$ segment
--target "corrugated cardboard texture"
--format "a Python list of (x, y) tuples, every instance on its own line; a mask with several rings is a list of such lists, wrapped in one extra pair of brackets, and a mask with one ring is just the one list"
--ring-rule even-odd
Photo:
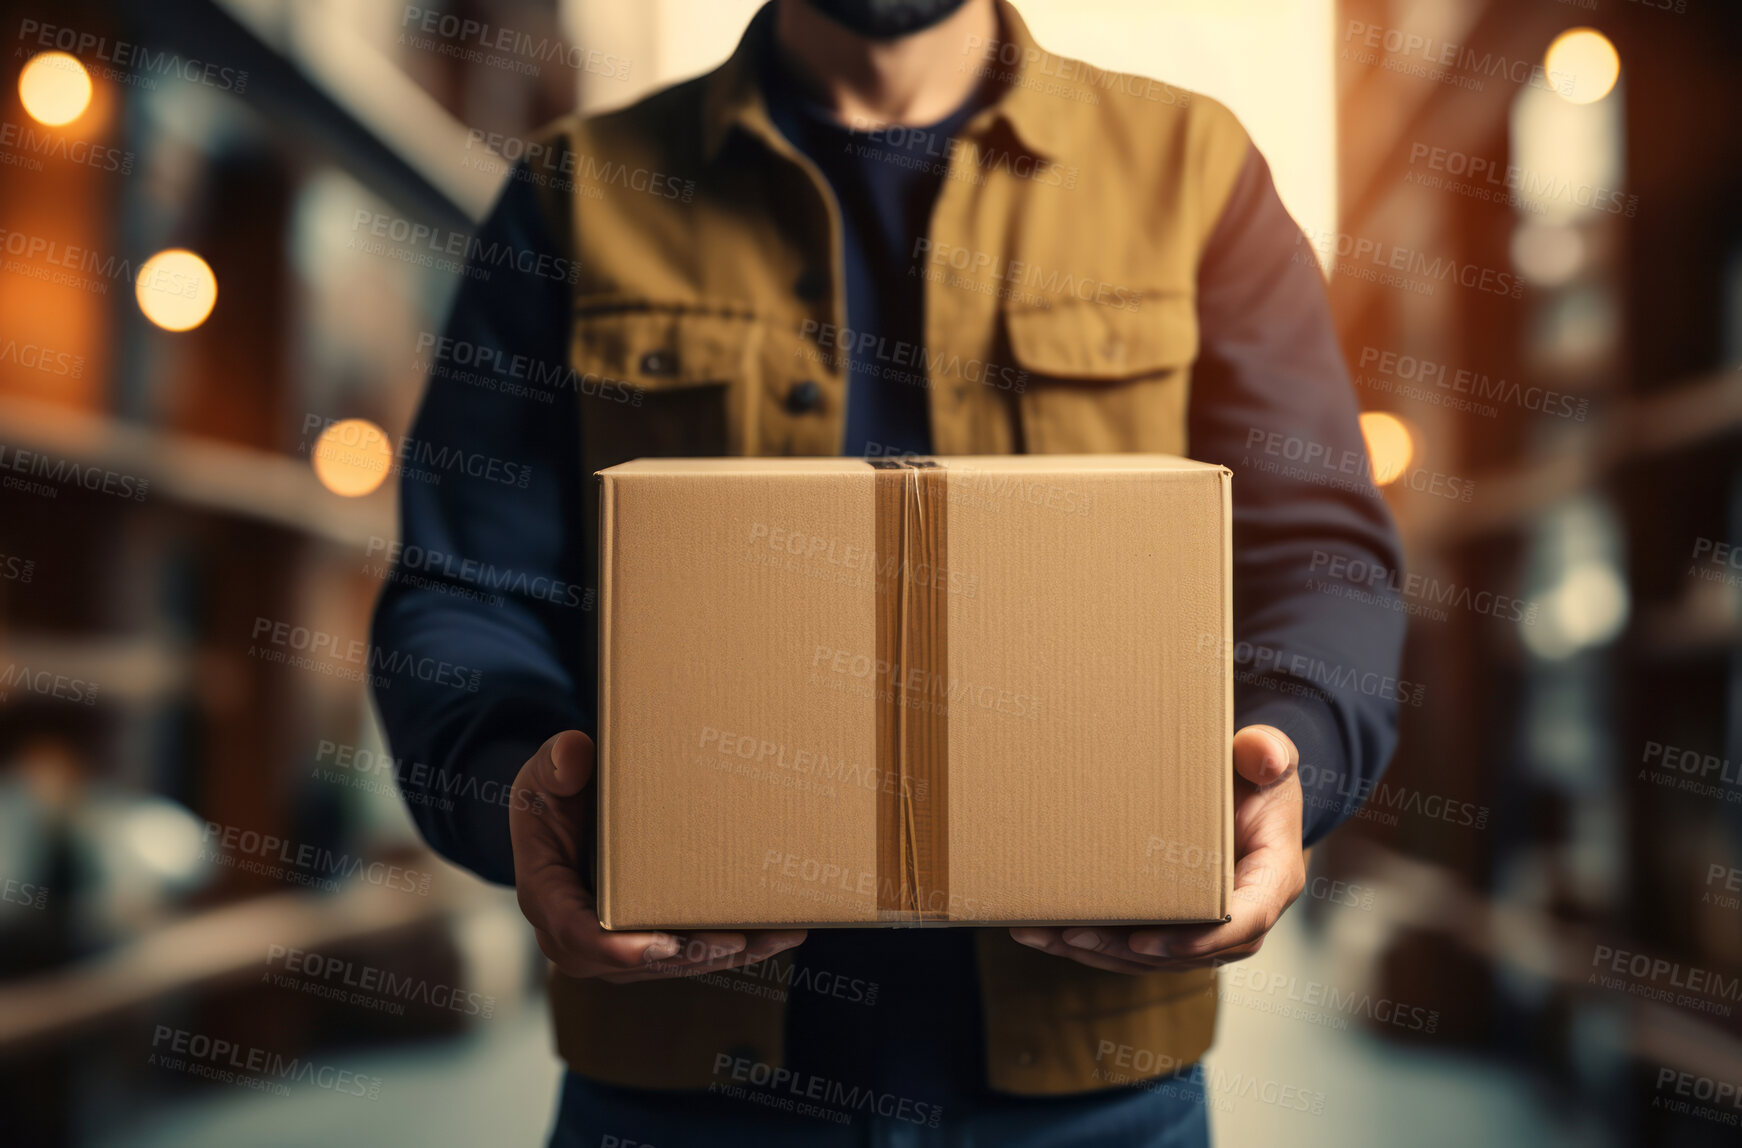
[[(879, 809), (943, 813), (948, 832), (925, 923), (987, 924), (1214, 920), (1225, 916), (1231, 879), (1231, 603), (1227, 471), (1161, 455), (946, 458), (940, 561), (910, 537), (906, 574), (891, 578), (890, 498), (882, 500), (882, 546), (873, 467), (854, 459), (642, 460), (603, 471), (599, 912), (609, 928), (903, 923), (917, 918), (890, 883), (888, 826), (879, 870)], [(932, 778), (908, 772), (901, 752), (879, 759), (878, 720), (895, 705), (903, 722), (940, 721), (948, 743)], [(944, 631), (909, 629), (920, 651), (889, 657), (890, 588), (944, 606)]]

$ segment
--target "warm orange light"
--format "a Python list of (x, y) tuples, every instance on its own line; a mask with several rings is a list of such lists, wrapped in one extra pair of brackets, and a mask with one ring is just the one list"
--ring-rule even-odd
[(1360, 425), (1370, 459), (1373, 477), (1377, 485), (1386, 485), (1394, 481), (1405, 472), (1413, 458), (1414, 452), (1413, 436), (1407, 424), (1397, 416), (1384, 412), (1371, 411), (1360, 414)]
[(1545, 55), (1544, 63), (1550, 85), (1564, 98), (1576, 104), (1594, 103), (1608, 95), (1618, 81), (1620, 68), (1618, 52), (1610, 40), (1595, 29), (1580, 26), (1563, 32), (1552, 42)]
[(380, 427), (366, 419), (354, 418), (333, 423), (322, 432), (312, 452), (312, 464), (318, 478), (332, 492), (347, 497), (357, 497), (371, 493), (380, 486), (390, 471), (393, 452), (386, 433)]
[(164, 329), (177, 332), (189, 330), (202, 324), (215, 306), (217, 287), (215, 276), (208, 264), (193, 252), (178, 248), (164, 250), (146, 260), (140, 269), (136, 283), (136, 297), (142, 311), (150, 321)]
[(90, 105), (93, 89), (89, 74), (77, 58), (65, 52), (53, 51), (36, 55), (26, 63), (19, 76), (19, 93), (26, 112), (39, 122), (51, 126), (64, 125), (79, 117)]

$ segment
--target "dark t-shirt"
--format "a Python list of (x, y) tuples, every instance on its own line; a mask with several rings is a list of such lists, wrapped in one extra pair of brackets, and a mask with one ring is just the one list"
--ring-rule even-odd
[[(932, 447), (923, 347), (924, 281), (907, 274), (916, 241), (927, 236), (931, 212), (948, 170), (950, 141), (982, 103), (973, 97), (947, 118), (928, 127), (859, 131), (843, 125), (807, 99), (776, 65), (762, 79), (774, 125), (824, 174), (840, 210), (846, 329), (829, 342), (846, 354), (847, 377), (844, 455), (930, 454)], [(980, 1003), (971, 929), (816, 929), (793, 953), (796, 964), (787, 1012), (787, 1065), (800, 1071), (909, 1098), (937, 1102), (983, 1089)]]

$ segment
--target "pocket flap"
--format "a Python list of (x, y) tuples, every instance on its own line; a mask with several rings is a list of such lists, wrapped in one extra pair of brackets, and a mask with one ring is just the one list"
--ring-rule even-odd
[(1162, 372), (1189, 364), (1197, 355), (1198, 339), (1194, 297), (1178, 294), (1146, 295), (1135, 309), (1119, 309), (1082, 300), (1066, 299), (1046, 308), (1009, 309), (1004, 313), (1012, 358), (1033, 375), (1109, 381)]
[(584, 310), (575, 315), (570, 359), (577, 370), (592, 371), (644, 390), (717, 384), (738, 378), (745, 374), (753, 320), (749, 315), (697, 309), (652, 306), (602, 310)]

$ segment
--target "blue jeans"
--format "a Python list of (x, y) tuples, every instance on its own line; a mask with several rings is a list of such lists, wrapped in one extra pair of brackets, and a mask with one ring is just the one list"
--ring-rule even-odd
[(917, 1148), (943, 1145), (982, 1148), (1209, 1148), (1209, 1132), (1201, 1072), (1194, 1069), (1137, 1086), (1062, 1098), (1028, 1098), (989, 1094), (936, 1106), (862, 1094), (813, 1092), (807, 1097), (803, 1089), (745, 1086), (719, 1091), (650, 1091), (610, 1086), (569, 1073), (565, 1080), (549, 1148), (797, 1148)]

